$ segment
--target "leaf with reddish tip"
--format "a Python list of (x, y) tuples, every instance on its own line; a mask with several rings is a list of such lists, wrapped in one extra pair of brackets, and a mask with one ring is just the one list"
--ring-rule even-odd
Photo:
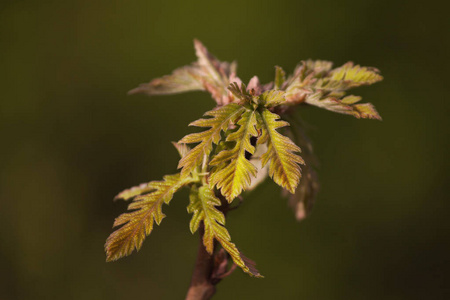
[(179, 68), (173, 71), (172, 75), (166, 75), (160, 78), (154, 79), (148, 83), (144, 83), (133, 89), (128, 92), (129, 95), (134, 94), (143, 93), (150, 96), (157, 95), (163, 95), (174, 94), (192, 91), (200, 91), (205, 90), (205, 87), (202, 78), (206, 76), (199, 65), (197, 63), (193, 63), (192, 65)]
[(373, 105), (369, 103), (361, 104), (354, 104), (361, 100), (361, 97), (351, 95), (341, 99), (334, 97), (328, 97), (324, 96), (323, 92), (319, 91), (306, 97), (305, 103), (339, 113), (351, 115), (357, 118), (364, 118), (381, 120), (381, 116), (380, 116)]
[(231, 242), (231, 238), (228, 230), (224, 227), (225, 223), (225, 215), (215, 207), (222, 205), (221, 204), (220, 200), (215, 196), (213, 191), (207, 186), (203, 186), (198, 189), (193, 187), (190, 196), (190, 203), (187, 209), (189, 213), (193, 213), (193, 214), (190, 224), (190, 229), (192, 233), (197, 231), (202, 221), (204, 225), (203, 243), (208, 253), (212, 254), (214, 249), (214, 240), (217, 240), (225, 250), (229, 253), (235, 264), (241, 268), (245, 272), (252, 276), (258, 277), (262, 277), (255, 267), (253, 262), (243, 256), (234, 243)]
[(186, 66), (181, 67), (175, 70), (172, 74), (164, 76), (160, 78), (154, 79), (148, 83), (143, 83), (136, 88), (129, 91), (129, 94), (143, 93), (150, 96), (157, 95), (175, 94), (192, 91), (209, 91), (218, 105), (223, 105), (232, 102), (229, 98), (227, 87), (231, 81), (231, 78), (236, 78), (236, 63), (222, 62), (212, 55), (200, 41), (194, 39), (194, 44), (198, 61)]
[(356, 87), (375, 83), (383, 79), (376, 68), (368, 67), (362, 67), (349, 62), (340, 67), (335, 69), (331, 69), (333, 63), (326, 61), (315, 61), (309, 60), (299, 65), (294, 71), (294, 75), (289, 77), (286, 82), (285, 95), (287, 105), (294, 105), (304, 103), (312, 105), (335, 112), (352, 115), (357, 118), (382, 119), (372, 104), (354, 104), (361, 100), (361, 97), (352, 95), (345, 96), (347, 90)]

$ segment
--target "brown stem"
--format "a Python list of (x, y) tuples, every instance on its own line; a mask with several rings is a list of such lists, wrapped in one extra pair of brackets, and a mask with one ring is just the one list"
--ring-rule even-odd
[(186, 298), (186, 300), (206, 300), (211, 299), (215, 292), (216, 291), (215, 284), (212, 283), (212, 275), (214, 264), (214, 256), (209, 254), (203, 244), (204, 227), (202, 223), (199, 229), (200, 236), (197, 257), (194, 270), (192, 275), (191, 282)]

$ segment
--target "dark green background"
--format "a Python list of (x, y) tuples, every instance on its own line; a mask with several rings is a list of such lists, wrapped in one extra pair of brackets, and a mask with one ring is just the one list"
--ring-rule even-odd
[(227, 225), (234, 241), (257, 264), (265, 279), (253, 279), (238, 270), (219, 285), (216, 299), (449, 299), (449, 202), (447, 183), (449, 167), (449, 106), (446, 92), (449, 86), (449, 23), (443, 1), (130, 1), (15, 1), (0, 2), (0, 78), (2, 95), (0, 103), (0, 299), (183, 299), (196, 255), (197, 239), (188, 230), (187, 191), (177, 194), (165, 212), (168, 216), (146, 241), (140, 252), (115, 263), (106, 263), (103, 247), (115, 217), (125, 210), (126, 203), (111, 201), (115, 194), (125, 188), (175, 172), (177, 155), (171, 144), (193, 130), (186, 126), (215, 104), (206, 92), (164, 97), (126, 96), (127, 90), (195, 60), (192, 38), (199, 38), (219, 59), (239, 61), (239, 76), (246, 82), (256, 73), (264, 83), (273, 79), (274, 65), (280, 65), (290, 72), (299, 61), (308, 58), (333, 60), (338, 66), (349, 60), (380, 69), (385, 79), (380, 83), (354, 91), (377, 107), (384, 121), (360, 120), (311, 107), (301, 107), (298, 112), (310, 125), (310, 134), (321, 162), (319, 170), (321, 189), (313, 214), (304, 222), (297, 223), (275, 184), (269, 181), (247, 196), (244, 206), (229, 215)]

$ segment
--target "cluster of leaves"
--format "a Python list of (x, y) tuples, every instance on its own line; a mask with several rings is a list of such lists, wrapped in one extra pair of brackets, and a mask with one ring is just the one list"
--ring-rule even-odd
[[(198, 61), (176, 70), (171, 74), (141, 85), (129, 93), (145, 93), (149, 95), (171, 94), (189, 91), (204, 90), (210, 92), (217, 105), (214, 109), (205, 113), (204, 117), (189, 124), (205, 130), (190, 134), (174, 144), (182, 156), (177, 167), (182, 170), (174, 175), (165, 176), (163, 181), (155, 181), (123, 191), (116, 198), (132, 201), (128, 207), (131, 211), (120, 216), (114, 221), (114, 227), (121, 226), (108, 237), (105, 247), (108, 261), (115, 260), (132, 253), (134, 249), (140, 250), (144, 239), (152, 232), (154, 221), (159, 225), (164, 217), (161, 207), (163, 203), (169, 204), (175, 192), (184, 186), (190, 188), (190, 202), (186, 210), (193, 215), (189, 226), (192, 233), (196, 232), (200, 226), (204, 227), (203, 242), (207, 251), (212, 255), (217, 241), (243, 271), (253, 276), (261, 276), (250, 260), (246, 259), (231, 240), (229, 232), (225, 227), (225, 215), (220, 208), (225, 204), (230, 203), (244, 191), (252, 189), (268, 175), (290, 196), (290, 203), (295, 209), (297, 219), (302, 219), (310, 209), (318, 189), (311, 144), (304, 134), (299, 122), (289, 114), (300, 104), (308, 104), (360, 118), (382, 119), (370, 103), (359, 104), (361, 97), (345, 94), (348, 89), (377, 82), (382, 79), (377, 70), (348, 63), (332, 70), (332, 63), (324, 61), (306, 61), (299, 64), (288, 78), (280, 67), (276, 67), (274, 82), (262, 85), (255, 75), (246, 86), (236, 75), (236, 63), (221, 62), (207, 51), (197, 39), (195, 45)], [(303, 148), (303, 158), (298, 154), (302, 151), (299, 146)], [(194, 145), (192, 149), (187, 144)]]

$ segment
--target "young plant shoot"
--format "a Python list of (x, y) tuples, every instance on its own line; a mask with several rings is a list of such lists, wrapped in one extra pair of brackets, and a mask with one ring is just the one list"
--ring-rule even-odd
[(150, 96), (172, 94), (193, 91), (208, 91), (217, 105), (211, 110), (206, 112), (203, 117), (189, 124), (201, 128), (199, 132), (189, 134), (174, 144), (181, 157), (178, 165), (179, 173), (164, 176), (163, 181), (152, 181), (126, 190), (118, 194), (115, 199), (131, 201), (128, 207), (130, 211), (117, 217), (113, 226), (118, 227), (108, 238), (105, 245), (107, 261), (114, 261), (140, 249), (144, 240), (152, 231), (156, 222), (159, 226), (165, 216), (162, 210), (163, 204), (169, 204), (175, 192), (183, 188), (190, 189), (189, 204), (186, 212), (193, 214), (189, 226), (191, 233), (199, 231), (207, 259), (213, 261), (207, 267), (204, 280), (198, 280), (194, 272), (188, 299), (195, 299), (195, 285), (208, 284), (213, 287), (237, 266), (250, 276), (262, 277), (252, 261), (246, 258), (231, 240), (230, 234), (225, 226), (225, 215), (231, 209), (235, 208), (242, 199), (241, 193), (255, 188), (268, 176), (281, 187), (294, 211), (298, 220), (303, 219), (311, 209), (318, 190), (318, 184), (314, 166), (315, 159), (310, 142), (303, 130), (301, 121), (293, 112), (305, 105), (310, 105), (354, 117), (381, 120), (380, 116), (371, 103), (360, 103), (361, 97), (346, 93), (352, 88), (375, 83), (383, 79), (376, 68), (356, 66), (351, 61), (333, 70), (331, 62), (306, 60), (298, 64), (292, 75), (287, 76), (281, 67), (275, 67), (275, 77), (273, 82), (262, 85), (256, 75), (245, 85), (236, 73), (237, 63), (222, 62), (209, 53), (200, 41), (194, 40), (198, 60), (192, 64), (176, 69), (173, 73), (151, 81), (131, 90), (129, 94), (143, 93)]

